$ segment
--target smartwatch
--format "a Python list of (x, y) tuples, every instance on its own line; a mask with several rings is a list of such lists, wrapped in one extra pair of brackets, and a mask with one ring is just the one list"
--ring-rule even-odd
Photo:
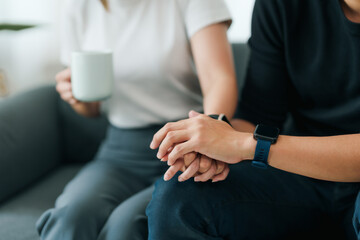
[(253, 158), (252, 164), (255, 168), (256, 167), (263, 169), (267, 169), (268, 165), (268, 157), (270, 148), (272, 144), (275, 144), (278, 138), (280, 131), (278, 128), (265, 125), (261, 124), (258, 124), (254, 132), (254, 139), (258, 141), (257, 142), (254, 159)]
[(227, 123), (231, 126), (231, 123), (230, 122), (225, 115), (226, 114), (219, 114), (221, 115), (214, 114), (210, 114), (212, 115), (207, 115), (210, 117), (217, 120), (223, 121)]

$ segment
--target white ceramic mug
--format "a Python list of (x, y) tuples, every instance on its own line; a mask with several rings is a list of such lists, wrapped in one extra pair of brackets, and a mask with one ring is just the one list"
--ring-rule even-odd
[(103, 100), (110, 97), (112, 94), (114, 82), (114, 74), (113, 67), (112, 52), (108, 51), (102, 52), (73, 52), (72, 55), (71, 72), (72, 89), (74, 97), (79, 100), (85, 102), (91, 102)]

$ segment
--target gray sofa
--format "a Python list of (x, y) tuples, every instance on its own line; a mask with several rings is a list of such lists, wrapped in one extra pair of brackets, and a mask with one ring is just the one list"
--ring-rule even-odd
[[(65, 103), (60, 99), (53, 86), (44, 86), (6, 99), (0, 100), (0, 239), (9, 240), (27, 240), (38, 239), (37, 233), (35, 229), (35, 223), (42, 212), (53, 206), (56, 198), (61, 192), (66, 183), (73, 177), (84, 163), (92, 159), (105, 135), (105, 131), (108, 123), (105, 117), (90, 119), (79, 116)], [(249, 53), (247, 46), (243, 44), (234, 44), (233, 48), (239, 81), (241, 85), (247, 58)]]

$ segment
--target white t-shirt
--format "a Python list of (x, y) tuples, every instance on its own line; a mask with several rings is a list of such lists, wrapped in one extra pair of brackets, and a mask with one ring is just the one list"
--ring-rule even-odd
[(202, 96), (199, 82), (194, 68), (189, 39), (202, 28), (215, 23), (231, 20), (230, 14), (224, 0), (109, 0), (110, 12), (106, 12), (99, 0), (72, 0), (67, 4), (62, 39), (61, 61), (69, 67), (72, 51), (92, 51), (110, 49), (114, 52), (115, 84), (113, 96), (108, 102), (108, 116), (111, 123), (117, 127), (126, 128), (136, 128), (154, 124), (160, 124), (170, 121), (186, 118), (189, 110), (202, 111)]

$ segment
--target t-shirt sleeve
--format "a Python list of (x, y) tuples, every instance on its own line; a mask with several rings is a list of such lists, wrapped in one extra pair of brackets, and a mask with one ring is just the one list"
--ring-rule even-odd
[(76, 17), (80, 14), (76, 14), (76, 11), (79, 11), (79, 4), (72, 0), (68, 0), (65, 5), (62, 14), (60, 37), (60, 62), (66, 66), (70, 66), (71, 62), (71, 55), (73, 51), (77, 51), (81, 50), (80, 39), (81, 27), (81, 23), (79, 17)]
[(289, 95), (291, 86), (285, 60), (283, 25), (282, 15), (277, 5), (279, 1), (271, 0), (257, 0), (254, 8), (252, 24), (252, 35), (249, 41), (251, 52), (246, 75), (245, 81), (236, 115), (235, 117), (249, 121), (256, 125), (260, 123), (276, 126), (282, 128), (289, 110)]
[(203, 28), (209, 25), (221, 22), (228, 22), (230, 28), (232, 18), (228, 8), (224, 0), (188, 0), (184, 13), (185, 21), (188, 37), (190, 38), (197, 32)]

